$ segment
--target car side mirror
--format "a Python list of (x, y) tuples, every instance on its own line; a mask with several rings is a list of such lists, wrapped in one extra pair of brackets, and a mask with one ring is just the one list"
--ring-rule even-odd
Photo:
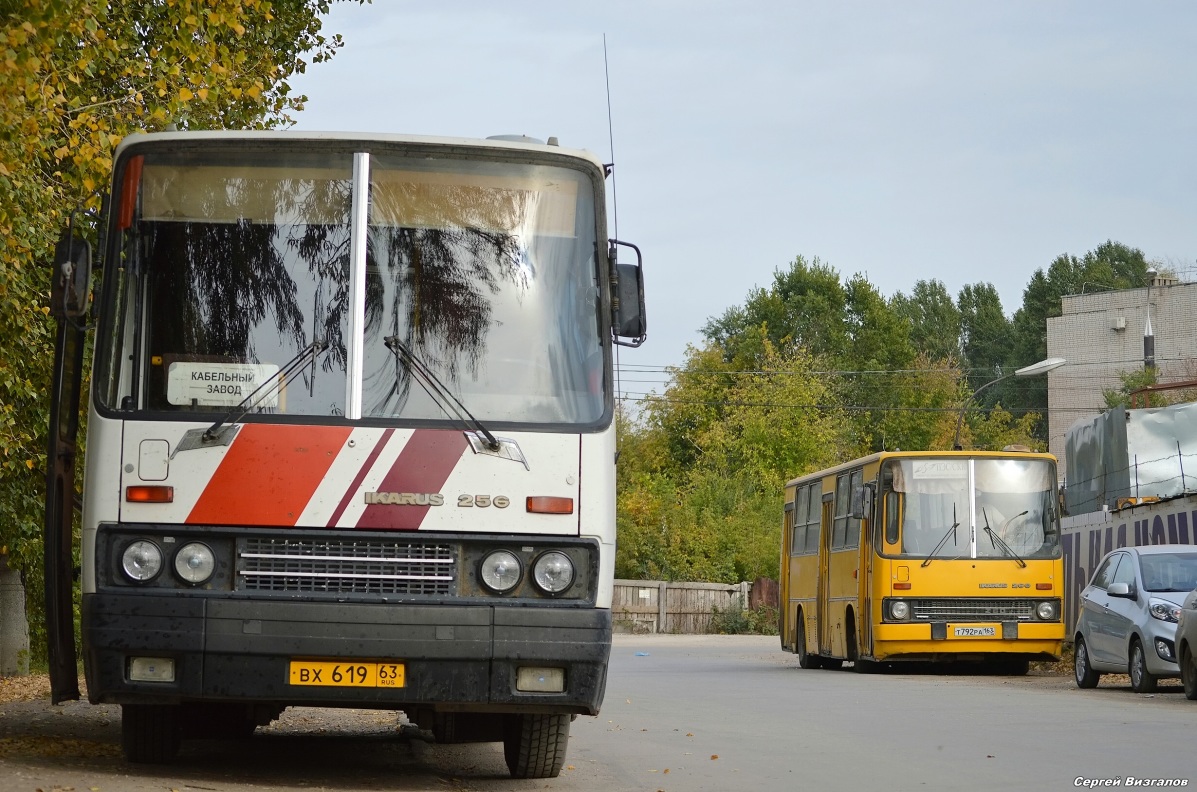
[(57, 318), (76, 318), (85, 316), (88, 310), (91, 280), (91, 248), (88, 242), (72, 234), (69, 229), (62, 233), (56, 245), (51, 286), (50, 313)]
[(1117, 597), (1121, 598), (1134, 599), (1136, 595), (1134, 588), (1130, 584), (1122, 582), (1123, 583), (1112, 583), (1107, 589), (1107, 594), (1112, 597)]

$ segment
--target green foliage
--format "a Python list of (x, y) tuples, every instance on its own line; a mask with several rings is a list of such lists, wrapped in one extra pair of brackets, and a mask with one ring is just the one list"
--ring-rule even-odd
[(1193, 401), (1197, 396), (1197, 389), (1191, 388), (1169, 389), (1157, 391), (1151, 389), (1159, 385), (1157, 369), (1153, 368), (1141, 368), (1122, 372), (1118, 375), (1121, 382), (1120, 389), (1103, 389), (1103, 396), (1107, 409), (1134, 407), (1141, 408), (1155, 408)]
[[(756, 289), (703, 328), (707, 346), (689, 350), (684, 366), (671, 371), (666, 391), (635, 420), (621, 414), (621, 455), (619, 467), (617, 575), (628, 578), (732, 582), (777, 574), (782, 484), (790, 478), (881, 449), (930, 450), (952, 448), (961, 409), (966, 407), (960, 439), (964, 448), (999, 449), (1013, 444), (1043, 449), (1046, 379), (994, 381), (1012, 370), (1046, 358), (1046, 317), (1059, 315), (1061, 295), (1096, 287), (1125, 288), (1145, 284), (1147, 264), (1141, 252), (1109, 241), (1083, 257), (1062, 256), (1032, 276), (1019, 311), (1008, 319), (992, 283), (965, 285), (954, 303), (942, 282), (917, 280), (909, 296), (900, 292), (887, 301), (862, 274), (845, 279), (821, 260), (797, 257), (786, 270), (776, 271), (769, 289)], [(971, 394), (989, 383), (976, 402)]]
[[(1005, 363), (1012, 370), (1047, 358), (1046, 335), (1046, 319), (1061, 316), (1061, 296), (1083, 292), (1144, 287), (1148, 284), (1147, 270), (1149, 265), (1142, 251), (1108, 240), (1080, 258), (1067, 254), (1057, 257), (1046, 270), (1036, 270), (1024, 292), (1023, 305), (1015, 312), (1012, 323), (1013, 337)], [(1027, 380), (1017, 389), (1003, 394), (1006, 407), (1045, 410), (1047, 406), (1047, 378), (1040, 377)]]
[[(70, 213), (99, 207), (99, 191), (107, 186), (113, 149), (127, 133), (163, 129), (170, 122), (184, 129), (259, 129), (287, 123), (305, 99), (291, 95), (288, 78), (308, 65), (328, 59), (341, 45), (340, 38), (321, 36), (321, 16), (329, 11), (329, 0), (169, 0), (147, 3), (136, 0), (25, 0), (4, 3), (0, 16), (0, 162), (0, 347), (8, 351), (0, 361), (0, 551), (6, 549), (25, 580), (35, 663), (44, 651), (42, 628), (42, 530), (53, 325), (48, 315), (49, 265), (53, 244)], [(95, 238), (86, 215), (78, 215), (83, 231)]]
[(709, 627), (710, 633), (735, 635), (740, 634), (778, 635), (778, 608), (763, 604), (754, 609), (746, 608), (742, 597), (736, 596), (728, 607), (721, 609), (717, 606), (712, 606), (712, 615)]

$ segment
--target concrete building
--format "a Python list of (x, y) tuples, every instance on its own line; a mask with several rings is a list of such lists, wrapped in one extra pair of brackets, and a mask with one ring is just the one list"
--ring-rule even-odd
[(1164, 383), (1197, 379), (1197, 282), (1178, 283), (1175, 278), (1156, 276), (1147, 288), (1068, 295), (1062, 298), (1062, 316), (1047, 319), (1047, 357), (1064, 357), (1068, 364), (1048, 374), (1049, 451), (1063, 461), (1065, 432), (1078, 420), (1089, 420), (1105, 409), (1104, 390), (1121, 388), (1119, 374), (1144, 368), (1145, 332), (1152, 333), (1158, 381)]

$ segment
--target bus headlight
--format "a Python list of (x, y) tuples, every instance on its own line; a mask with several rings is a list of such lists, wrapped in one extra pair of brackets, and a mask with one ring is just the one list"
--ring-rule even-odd
[(216, 564), (213, 552), (207, 545), (199, 542), (192, 542), (183, 546), (176, 554), (174, 558), (175, 573), (181, 580), (194, 585), (203, 583), (210, 579), (214, 573)]
[(553, 595), (558, 594), (568, 589), (574, 583), (575, 571), (573, 563), (567, 555), (559, 551), (550, 551), (541, 555), (534, 563), (532, 578), (536, 586), (543, 592)]
[(121, 566), (124, 573), (131, 581), (139, 583), (147, 582), (155, 578), (159, 573), (163, 564), (163, 557), (162, 552), (156, 544), (147, 540), (136, 540), (126, 547), (121, 557)]
[(895, 620), (906, 620), (909, 616), (910, 612), (909, 603), (900, 600), (891, 601), (889, 609), (891, 618)]
[(522, 578), (522, 567), (520, 561), (512, 552), (505, 550), (497, 550), (490, 553), (483, 558), (479, 567), (479, 575), (482, 582), (487, 588), (496, 593), (507, 593), (516, 587)]
[(1036, 609), (1036, 614), (1039, 619), (1045, 621), (1052, 621), (1058, 619), (1057, 604), (1053, 601), (1042, 601), (1037, 604)]

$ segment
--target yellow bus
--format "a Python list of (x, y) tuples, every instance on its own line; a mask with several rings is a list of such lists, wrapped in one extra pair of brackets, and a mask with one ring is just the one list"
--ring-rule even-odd
[(797, 654), (801, 668), (838, 668), (848, 661), (861, 673), (876, 670), (880, 664), (905, 661), (986, 661), (1005, 673), (1025, 674), (1031, 659), (1058, 660), (1065, 634), (1062, 612), (1064, 589), (1056, 460), (1050, 455), (1011, 450), (1000, 452), (883, 452), (793, 479), (786, 484), (780, 582), (782, 647)]

